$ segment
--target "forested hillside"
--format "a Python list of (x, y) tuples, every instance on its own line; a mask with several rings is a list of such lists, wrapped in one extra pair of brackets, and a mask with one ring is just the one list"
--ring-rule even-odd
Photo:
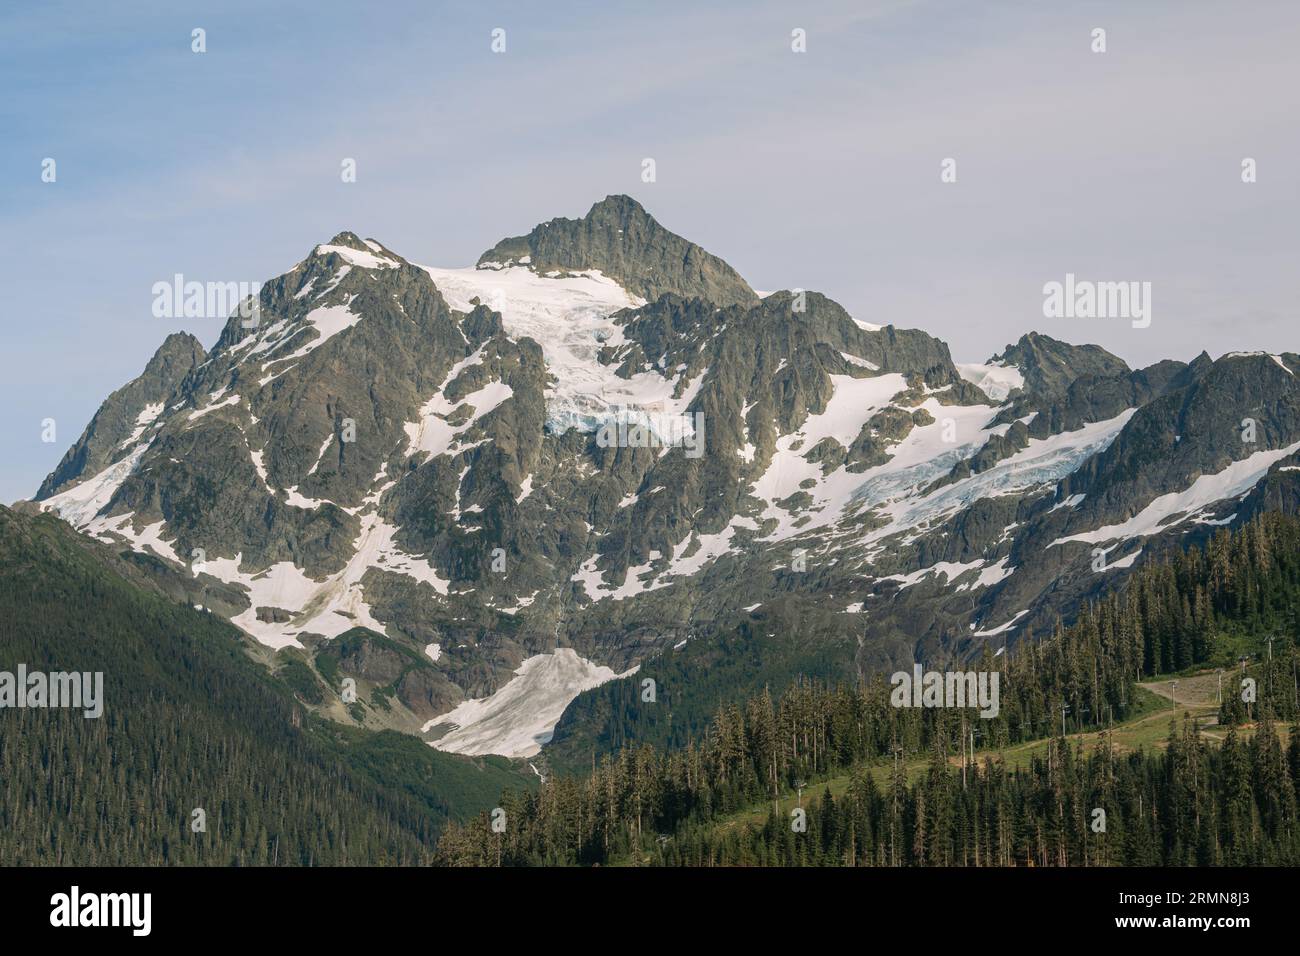
[[(1296, 805), (1300, 779), (1300, 735), (1291, 733), (1285, 749), (1273, 719), (1294, 717), (1297, 637), (1292, 609), (1300, 594), (1300, 520), (1264, 514), (1234, 532), (1220, 531), (1203, 547), (1169, 555), (1136, 573), (1124, 591), (1086, 609), (1075, 624), (995, 658), (986, 652), (976, 669), (1000, 671), (1001, 707), (995, 719), (978, 719), (966, 710), (895, 708), (883, 676), (860, 688), (803, 683), (774, 698), (768, 693), (719, 710), (707, 734), (679, 749), (627, 747), (585, 777), (550, 779), (538, 793), (510, 793), (502, 800), (508, 825), (494, 833), (485, 818), (447, 832), (440, 847), (442, 862), (454, 864), (610, 863), (633, 856), (665, 864), (789, 863), (932, 865), (1200, 864), (1300, 862)], [(1172, 728), (1164, 752), (1118, 753), (1107, 739), (1088, 756), (1066, 742), (1065, 733), (1124, 722), (1138, 703), (1138, 679), (1201, 664), (1233, 664), (1251, 653), (1260, 694), (1239, 716), (1256, 724), (1247, 743), (1232, 726), (1221, 748), (1210, 745), (1189, 722)], [(805, 833), (774, 813), (762, 827), (718, 829), (716, 823), (739, 809), (773, 802), (788, 789), (846, 771), (854, 778), (845, 795), (809, 801)], [(1006, 769), (993, 752), (1022, 740), (1055, 735), (1043, 756), (1024, 768)], [(902, 762), (919, 757), (930, 762), (923, 779), (908, 782)], [(893, 767), (887, 788), (878, 786), (867, 768)], [(1097, 808), (1105, 810), (1105, 831), (1091, 830)], [(1274, 636), (1271, 661), (1258, 660), (1269, 636)], [(978, 757), (966, 771), (967, 749), (973, 741)], [(1227, 698), (1237, 693), (1236, 683), (1224, 681)]]
[[(0, 709), (0, 865), (210, 864), (214, 865), (415, 864), (427, 861), (445, 821), (493, 805), (503, 786), (525, 785), (504, 759), (471, 760), (437, 752), (412, 737), (391, 732), (376, 734), (339, 727), (312, 717), (285, 687), (245, 654), (246, 638), (224, 620), (165, 599), (110, 553), (51, 517), (27, 517), (0, 507), (0, 671), (103, 671), (103, 716), (87, 720), (80, 709)], [(206, 831), (192, 830), (195, 809), (204, 810)]]

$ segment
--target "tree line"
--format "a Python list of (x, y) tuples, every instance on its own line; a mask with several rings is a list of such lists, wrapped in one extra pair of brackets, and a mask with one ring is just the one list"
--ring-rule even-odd
[[(720, 706), (707, 732), (678, 749), (626, 746), (584, 775), (553, 777), (533, 792), (507, 791), (496, 814), (449, 826), (439, 842), (439, 862), (451, 865), (604, 864), (630, 858), (666, 864), (801, 863), (928, 865), (1198, 864), (1296, 861), (1300, 755), (1295, 734), (1284, 750), (1273, 721), (1295, 717), (1292, 674), (1297, 656), (1293, 602), (1300, 593), (1300, 520), (1266, 513), (1233, 531), (1220, 530), (1201, 547), (1166, 554), (1135, 572), (1122, 590), (1086, 606), (1074, 623), (995, 657), (986, 647), (972, 667), (998, 672), (1001, 697), (998, 716), (982, 720), (970, 709), (893, 707), (884, 675), (854, 687), (802, 680), (775, 698), (767, 689), (743, 703)], [(1208, 745), (1191, 722), (1172, 729), (1164, 752), (1119, 754), (1107, 735), (1091, 755), (1069, 744), (1065, 734), (1126, 721), (1142, 704), (1138, 680), (1216, 662), (1235, 663), (1243, 646), (1259, 649), (1265, 636), (1275, 636), (1272, 664), (1254, 663), (1260, 695), (1247, 714), (1226, 703), (1223, 722), (1231, 727), (1221, 749)], [(848, 790), (803, 805), (805, 830), (795, 830), (779, 799), (808, 781), (846, 774), (853, 776)], [(1019, 742), (1048, 738), (1045, 754), (1011, 770), (992, 753)], [(763, 825), (719, 826), (734, 813), (765, 804), (772, 808)], [(918, 759), (930, 760), (924, 779), (909, 783), (903, 768)], [(1247, 718), (1259, 724), (1247, 743), (1234, 725)], [(891, 775), (886, 787), (874, 782), (883, 765)]]

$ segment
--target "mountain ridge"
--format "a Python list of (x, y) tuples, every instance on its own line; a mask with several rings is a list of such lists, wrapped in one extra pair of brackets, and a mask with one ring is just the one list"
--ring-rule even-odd
[(651, 301), (668, 292), (702, 298), (719, 305), (754, 304), (759, 297), (726, 262), (661, 226), (637, 201), (626, 195), (612, 195), (594, 204), (585, 216), (576, 220), (557, 218), (538, 225), (527, 235), (504, 239), (478, 257), (477, 268), (497, 268), (520, 262), (540, 273), (597, 270), (617, 281), (632, 294)]
[[(456, 747), (495, 747), (484, 726), (502, 726), (514, 756), (531, 756), (549, 739), (556, 707), (659, 654), (705, 655), (709, 643), (744, 626), (753, 632), (756, 675), (771, 661), (857, 677), (914, 660), (955, 662), (1029, 633), (1121, 580), (1150, 544), (1202, 533), (1269, 501), (1295, 501), (1300, 414), (1295, 355), (1238, 354), (1133, 368), (1104, 350), (1029, 333), (984, 364), (954, 364), (946, 343), (923, 331), (864, 323), (818, 292), (781, 291), (759, 298), (729, 267), (658, 225), (634, 199), (610, 196), (582, 220), (555, 220), (493, 247), (473, 270), (417, 266), (374, 240), (343, 231), (263, 287), (254, 328), (232, 315), (216, 344), (176, 382), (160, 375), (80, 439), (83, 448), (42, 485), (37, 499), (92, 535), (186, 573), (193, 602), (214, 609), (269, 647), (302, 649), (317, 668), (343, 667), (388, 696), (366, 699), (367, 719)], [(165, 408), (130, 442), (119, 433), (143, 400)], [(614, 425), (645, 440), (601, 443)], [(429, 666), (392, 669), (407, 650)], [(1245, 442), (1239, 423), (1252, 415), (1259, 425)], [(347, 634), (350, 651), (340, 657), (329, 648)]]

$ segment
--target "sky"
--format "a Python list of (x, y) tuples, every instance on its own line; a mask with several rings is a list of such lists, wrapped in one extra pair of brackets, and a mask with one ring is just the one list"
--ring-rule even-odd
[[(467, 266), (496, 241), (556, 216), (578, 217), (608, 193), (632, 194), (665, 226), (729, 261), (757, 290), (817, 289), (865, 321), (924, 329), (948, 342), (957, 361), (984, 361), (1029, 330), (1107, 348), (1134, 366), (1238, 350), (1300, 351), (1295, 278), (1300, 272), (1300, 5), (1291, 0), (1095, 2), (872, 0), (842, 2), (579, 3), (129, 2), (6, 4), (0, 16), (0, 273), (6, 300), (0, 327), (0, 502), (31, 496), (109, 393), (137, 376), (166, 334), (185, 328), (211, 346), (221, 321), (154, 318), (152, 286), (177, 274), (202, 281), (262, 281), (284, 272), (342, 229), (377, 239), (415, 263)], [(1151, 282), (1151, 321), (1044, 318), (1044, 284), (1071, 274), (1087, 280)], [(1257, 181), (1242, 183), (1242, 159), (1255, 159)], [(192, 52), (194, 29), (205, 30), (206, 53)], [(655, 182), (642, 182), (643, 159), (655, 159)], [(944, 160), (955, 159), (956, 182), (941, 181)], [(792, 50), (793, 30), (805, 31), (806, 53)], [(342, 181), (345, 159), (355, 160), (356, 182)], [(1093, 52), (1095, 29), (1105, 29), (1106, 52)], [(505, 30), (505, 52), (492, 52), (495, 29)], [(55, 181), (42, 181), (45, 159), (55, 159)], [(45, 419), (55, 420), (55, 442), (43, 441)]]

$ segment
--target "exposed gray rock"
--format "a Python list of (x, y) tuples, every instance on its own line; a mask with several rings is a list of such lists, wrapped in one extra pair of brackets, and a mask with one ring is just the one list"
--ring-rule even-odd
[[(42, 500), (61, 491), (79, 479), (93, 475), (128, 453), (132, 443), (131, 438), (144, 435), (183, 381), (206, 357), (202, 344), (189, 333), (173, 333), (167, 337), (138, 377), (114, 392), (104, 401), (78, 440), (68, 451), (53, 472), (44, 480), (34, 499)], [(157, 408), (153, 418), (149, 416), (150, 407)]]
[(758, 296), (726, 262), (661, 226), (637, 201), (625, 195), (613, 195), (595, 204), (582, 219), (557, 218), (541, 224), (525, 236), (505, 239), (479, 257), (479, 268), (524, 262), (540, 274), (597, 270), (621, 283), (629, 292), (651, 301), (667, 293), (705, 299), (717, 305), (753, 304)]
[(1072, 345), (1036, 332), (1028, 332), (1014, 345), (1007, 346), (1003, 353), (990, 361), (1019, 367), (1024, 375), (1026, 390), (1044, 395), (1056, 394), (1065, 391), (1073, 381), (1084, 375), (1094, 375), (1103, 378), (1112, 377), (1129, 371), (1127, 363), (1096, 345)]

